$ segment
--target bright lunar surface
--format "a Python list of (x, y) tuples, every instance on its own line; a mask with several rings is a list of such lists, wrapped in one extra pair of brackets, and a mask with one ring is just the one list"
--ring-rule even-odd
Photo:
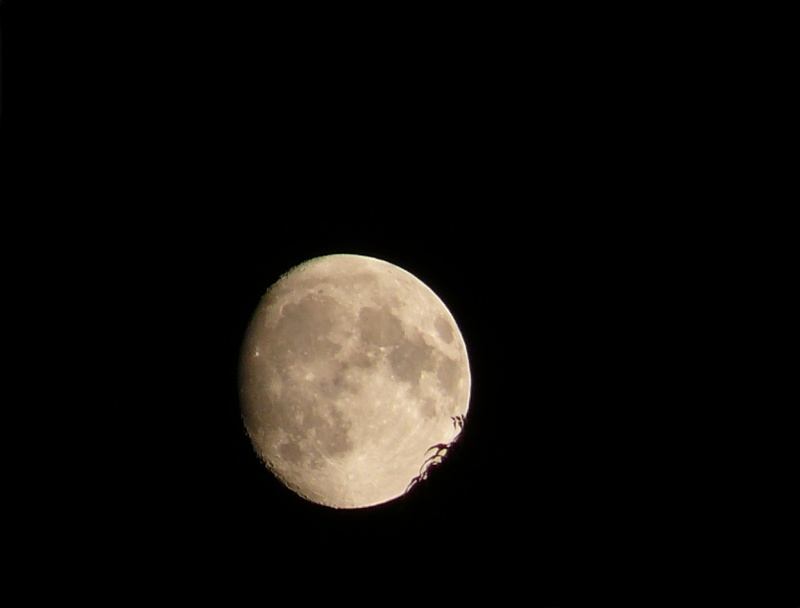
[(240, 365), (241, 408), (245, 426), (254, 447), (269, 469), (287, 486), (308, 500), (334, 508), (354, 508), (376, 505), (401, 496), (424, 468), (432, 446), (454, 441), (468, 410), (471, 380), (466, 348), (453, 316), (432, 290), (410, 273), (390, 263), (366, 256), (341, 254), (314, 258), (290, 270), (267, 291), (256, 309), (245, 336)]

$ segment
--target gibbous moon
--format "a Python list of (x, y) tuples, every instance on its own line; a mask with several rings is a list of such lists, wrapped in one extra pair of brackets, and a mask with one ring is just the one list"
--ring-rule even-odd
[(452, 314), (430, 288), (408, 272), (388, 262), (366, 256), (338, 254), (311, 259), (287, 272), (263, 295), (246, 332), (239, 365), (242, 417), (253, 447), (265, 464), (286, 486), (310, 501), (335, 508), (370, 507), (399, 497), (420, 476), (433, 453), (430, 447), (455, 441), (468, 410), (471, 380), (466, 347)]

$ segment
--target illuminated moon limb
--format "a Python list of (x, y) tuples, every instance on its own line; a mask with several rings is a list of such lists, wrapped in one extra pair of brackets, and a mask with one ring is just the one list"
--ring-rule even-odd
[(459, 431), (453, 420), (468, 413), (471, 379), (465, 344), (456, 323), (444, 303), (419, 279), (393, 264), (370, 257), (342, 254), (315, 258), (292, 269), (268, 290), (254, 313), (243, 343), (240, 370), (241, 407), (245, 426), (254, 448), (270, 469), (286, 486), (311, 501), (338, 509), (374, 506), (400, 496), (419, 473), (431, 445), (453, 442)]

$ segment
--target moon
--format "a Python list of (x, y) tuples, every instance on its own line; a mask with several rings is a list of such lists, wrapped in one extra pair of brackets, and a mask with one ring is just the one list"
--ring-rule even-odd
[(470, 406), (471, 375), (465, 342), (453, 317), (441, 299), (418, 278), (390, 262), (360, 255), (338, 254), (314, 258), (294, 267), (269, 288), (257, 306), (245, 334), (240, 361), (240, 401), (243, 422), (256, 454), (284, 485), (309, 501), (335, 508), (357, 508), (377, 505), (401, 497), (429, 466), (432, 446), (454, 442)]

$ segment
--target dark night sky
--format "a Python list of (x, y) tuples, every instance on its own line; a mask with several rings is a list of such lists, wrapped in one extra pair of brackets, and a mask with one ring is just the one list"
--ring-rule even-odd
[[(773, 387), (787, 365), (767, 364), (769, 344), (779, 339), (780, 265), (789, 244), (779, 236), (774, 179), (785, 161), (770, 152), (781, 91), (764, 59), (740, 47), (637, 36), (585, 38), (572, 30), (489, 28), (398, 39), (357, 26), (329, 31), (327, 39), (263, 13), (196, 12), (63, 14), (18, 29), (3, 6), (3, 334), (16, 340), (4, 348), (4, 376), (14, 381), (3, 399), (3, 534), (10, 542), (11, 578), (35, 581), (40, 571), (66, 572), (63, 585), (86, 593), (265, 599), (284, 585), (299, 597), (370, 598), (373, 586), (410, 601), (454, 601), (488, 591), (498, 605), (515, 596), (550, 603), (595, 589), (622, 592), (636, 581), (715, 580), (706, 565), (773, 554), (792, 538), (787, 521), (795, 503), (797, 416)], [(239, 421), (236, 380), (237, 351), (250, 315), (264, 290), (290, 267), (313, 256), (341, 252), (373, 255), (406, 268), (433, 288), (455, 314), (473, 364), (473, 391), (467, 427), (452, 457), (412, 496), (374, 509), (338, 512), (304, 502), (286, 490), (256, 461)]]

